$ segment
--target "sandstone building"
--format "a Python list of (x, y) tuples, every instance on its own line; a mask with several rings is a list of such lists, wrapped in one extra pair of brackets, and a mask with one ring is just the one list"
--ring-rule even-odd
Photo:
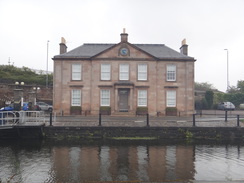
[(121, 35), (121, 41), (116, 44), (85, 44), (68, 52), (66, 44), (63, 38), (60, 44), (60, 55), (54, 56), (54, 79), (53, 91), (54, 89), (53, 103), (54, 111), (58, 114), (66, 115), (75, 114), (96, 115), (100, 112), (115, 115), (120, 115), (125, 114), (132, 115), (146, 113), (153, 115), (191, 115), (194, 111), (194, 65), (195, 59), (188, 56), (188, 46), (183, 39), (179, 53), (163, 44), (133, 44), (128, 41), (128, 34), (124, 31)]

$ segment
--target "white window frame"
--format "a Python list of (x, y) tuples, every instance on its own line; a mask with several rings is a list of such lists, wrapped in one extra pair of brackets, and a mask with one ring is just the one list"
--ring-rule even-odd
[(174, 90), (168, 90), (166, 93), (166, 106), (169, 107), (176, 107), (176, 91)]
[(147, 70), (147, 64), (138, 64), (138, 80), (145, 81), (147, 80), (147, 76), (148, 76), (147, 72), (148, 68)]
[(119, 80), (129, 80), (129, 64), (120, 64), (119, 67)]
[(110, 90), (108, 89), (101, 89), (100, 92), (100, 106), (110, 106)]
[(111, 64), (101, 64), (101, 80), (110, 80), (111, 78)]
[(82, 79), (81, 75), (82, 77), (82, 65), (80, 64), (74, 63), (76, 64), (72, 64), (72, 72), (71, 70), (72, 74), (72, 80), (77, 81), (77, 80), (81, 80)]
[(141, 107), (146, 107), (147, 105), (147, 90), (138, 90), (138, 106)]
[(166, 78), (167, 76), (167, 81), (176, 81), (176, 65), (170, 64), (172, 65), (167, 65), (167, 71), (166, 74), (167, 72)]
[(74, 88), (71, 92), (71, 106), (81, 106), (81, 90), (75, 89)]

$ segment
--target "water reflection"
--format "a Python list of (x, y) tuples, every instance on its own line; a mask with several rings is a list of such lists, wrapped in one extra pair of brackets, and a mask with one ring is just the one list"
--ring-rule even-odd
[(220, 181), (229, 180), (244, 180), (243, 169), (244, 171), (244, 157), (243, 153), (244, 149), (243, 145), (179, 145), (146, 144), (142, 143), (136, 144), (97, 144), (89, 145), (77, 144), (73, 145), (68, 143), (60, 145), (40, 143), (40, 146), (34, 146), (30, 144), (25, 146), (22, 145), (16, 146), (16, 144), (8, 145), (2, 145), (0, 149), (0, 168), (1, 166), (0, 177), (3, 183), (10, 179), (13, 182), (27, 183), (38, 182), (66, 182), (111, 181), (139, 181), (152, 182), (170, 180), (186, 181), (193, 180), (216, 180)]
[(96, 180), (105, 181), (113, 181), (111, 180), (124, 181), (132, 180), (149, 181), (176, 180), (176, 179), (185, 180), (190, 180), (194, 179), (195, 168), (194, 165), (194, 146), (143, 146), (112, 146), (78, 147), (80, 148), (74, 147), (70, 148), (64, 147), (63, 148), (55, 147), (52, 150), (52, 156), (54, 160), (52, 169), (55, 177), (61, 182), (76, 181), (92, 181)]

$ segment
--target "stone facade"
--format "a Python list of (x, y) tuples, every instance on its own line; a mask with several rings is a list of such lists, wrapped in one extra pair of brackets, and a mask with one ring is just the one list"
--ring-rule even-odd
[(139, 109), (143, 107), (145, 111), (151, 115), (166, 115), (166, 108), (172, 108), (177, 111), (174, 115), (191, 115), (194, 111), (194, 65), (195, 59), (186, 55), (187, 53), (187, 45), (182, 41), (181, 53), (175, 51), (162, 44), (132, 44), (128, 42), (128, 33), (121, 33), (121, 41), (117, 44), (85, 44), (73, 50), (67, 52), (64, 38), (60, 46), (60, 55), (54, 56), (54, 80), (53, 91), (54, 89), (53, 103), (54, 111), (62, 115), (70, 115), (72, 106), (80, 106), (81, 114), (86, 114), (97, 115), (101, 110), (101, 106), (110, 110), (109, 114), (114, 115), (136, 115)]

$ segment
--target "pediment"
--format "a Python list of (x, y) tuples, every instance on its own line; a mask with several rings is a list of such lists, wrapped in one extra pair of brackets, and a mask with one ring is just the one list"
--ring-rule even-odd
[(156, 58), (138, 47), (132, 44), (128, 43), (129, 42), (123, 43), (122, 42), (120, 43), (115, 45), (99, 53), (92, 58), (95, 59), (111, 59), (128, 60), (132, 59), (148, 60), (155, 60)]

